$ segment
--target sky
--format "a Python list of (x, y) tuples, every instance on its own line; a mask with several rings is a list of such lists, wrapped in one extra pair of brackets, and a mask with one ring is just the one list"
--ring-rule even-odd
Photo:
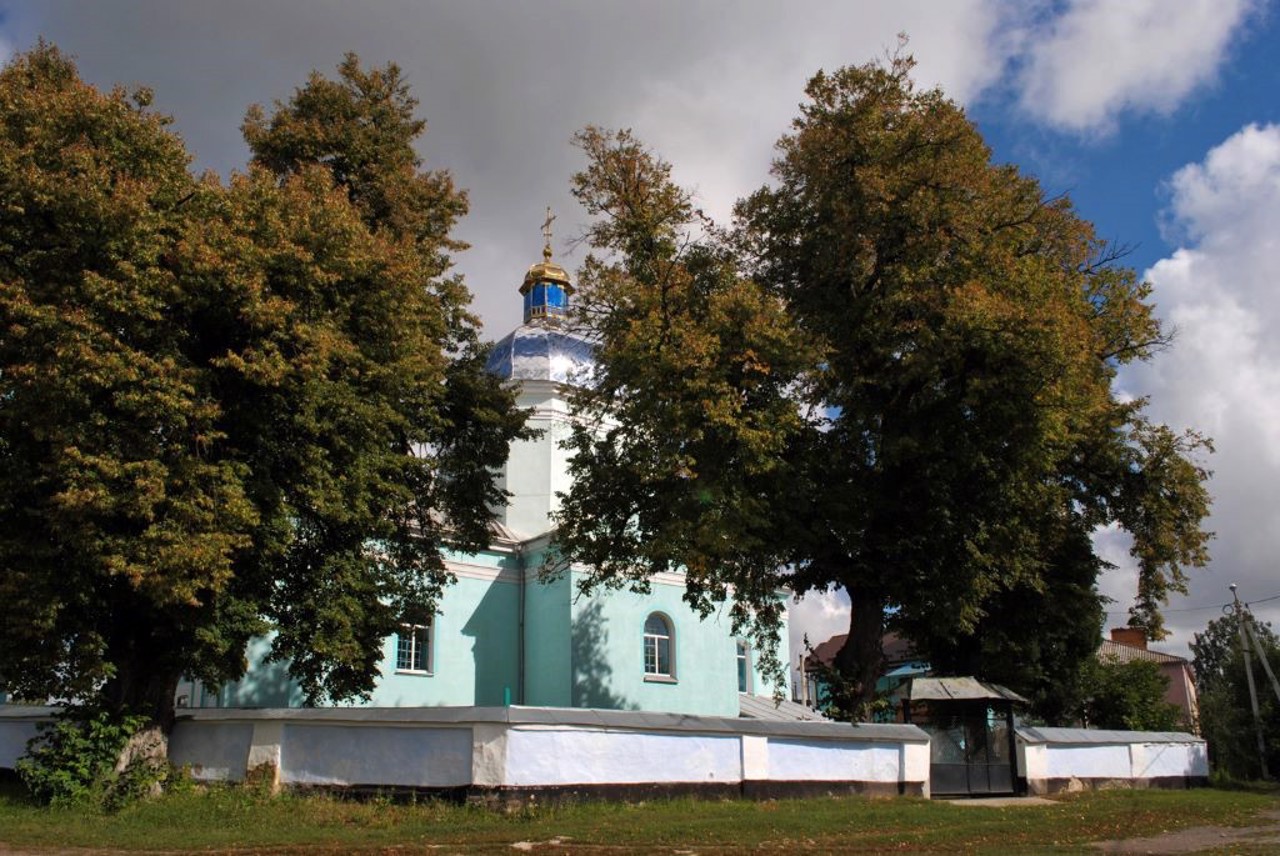
[[(498, 339), (521, 321), (517, 289), (527, 266), (539, 259), (544, 208), (554, 208), (556, 259), (572, 270), (583, 254), (573, 243), (586, 219), (568, 192), (570, 176), (584, 164), (570, 137), (586, 124), (629, 129), (674, 166), (673, 175), (712, 217), (724, 220), (735, 201), (766, 182), (774, 144), (787, 129), (813, 72), (882, 59), (906, 33), (920, 86), (939, 86), (966, 109), (1000, 161), (1014, 163), (1054, 194), (1066, 193), (1104, 237), (1131, 248), (1125, 260), (1151, 283), (1158, 314), (1175, 335), (1171, 348), (1116, 379), (1119, 394), (1149, 397), (1153, 419), (1212, 436), (1212, 559), (1167, 606), (1170, 637), (1154, 647), (1186, 656), (1190, 635), (1220, 614), (1233, 582), (1261, 619), (1280, 622), (1280, 453), (1280, 338), (1268, 333), (1280, 323), (1280, 97), (1280, 0), (832, 0), (828, 2), (546, 0), (542, 2), (399, 0), (224, 0), (203, 3), (0, 1), (0, 61), (32, 46), (41, 35), (77, 58), (82, 76), (99, 87), (148, 85), (194, 155), (194, 168), (229, 175), (248, 160), (239, 129), (248, 105), (287, 99), (313, 69), (330, 75), (348, 50), (369, 64), (399, 64), (429, 125), (419, 149), (427, 168), (447, 169), (469, 193), (470, 213), (455, 234), (472, 245), (456, 259), (489, 339)], [(1122, 534), (1099, 532), (1098, 547), (1116, 567), (1099, 580), (1113, 626), (1122, 625), (1137, 583)], [(792, 608), (792, 651), (806, 634), (814, 644), (847, 627), (847, 598), (831, 593), (806, 598)]]

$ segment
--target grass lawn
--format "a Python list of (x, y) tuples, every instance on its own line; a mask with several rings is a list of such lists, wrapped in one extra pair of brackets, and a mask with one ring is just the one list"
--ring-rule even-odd
[(913, 799), (825, 798), (761, 802), (672, 800), (629, 805), (606, 803), (527, 808), (505, 814), (491, 809), (435, 803), (405, 805), (294, 795), (271, 798), (249, 789), (229, 787), (175, 794), (110, 815), (39, 808), (29, 803), (19, 785), (0, 785), (0, 855), (8, 848), (33, 850), (78, 847), (127, 851), (301, 853), (521, 852), (510, 845), (534, 841), (534, 853), (796, 852), (1065, 854), (1090, 852), (1087, 841), (1148, 835), (1187, 826), (1249, 824), (1261, 810), (1280, 807), (1276, 795), (1207, 789), (1191, 791), (1108, 791), (1063, 799), (1050, 806), (999, 808), (972, 807)]

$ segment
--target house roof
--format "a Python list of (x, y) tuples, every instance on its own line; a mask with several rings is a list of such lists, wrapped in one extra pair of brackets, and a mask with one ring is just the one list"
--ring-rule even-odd
[[(891, 630), (882, 636), (882, 647), (887, 664), (896, 665), (912, 661), (917, 659), (912, 643)], [(834, 661), (836, 655), (845, 643), (849, 634), (838, 634), (814, 647), (806, 659), (809, 665), (819, 664), (830, 666)]]
[(1097, 651), (1097, 655), (1100, 660), (1124, 664), (1135, 661), (1146, 661), (1158, 663), (1170, 663), (1185, 664), (1189, 662), (1185, 658), (1136, 646), (1109, 640), (1104, 640)]

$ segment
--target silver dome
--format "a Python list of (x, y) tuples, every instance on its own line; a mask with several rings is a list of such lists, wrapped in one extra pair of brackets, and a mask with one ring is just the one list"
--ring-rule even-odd
[(487, 370), (501, 378), (513, 380), (546, 380), (569, 384), (586, 384), (595, 372), (594, 346), (584, 337), (545, 323), (536, 322), (522, 325), (498, 342), (491, 353), (486, 365)]

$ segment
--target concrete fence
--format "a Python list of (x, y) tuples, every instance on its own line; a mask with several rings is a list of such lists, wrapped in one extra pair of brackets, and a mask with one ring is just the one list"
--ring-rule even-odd
[(1145, 788), (1149, 787), (1182, 788), (1208, 784), (1209, 770), (1205, 740), (1186, 733), (1090, 730), (1069, 728), (1021, 727), (1016, 730), (1019, 774), (1025, 779), (1028, 793), (1035, 795), (1111, 787)]
[(913, 726), (771, 721), (585, 709), (504, 707), (496, 708), (424, 708), (212, 709), (186, 712), (180, 717), (169, 746), (173, 763), (189, 765), (196, 779), (238, 781), (252, 775), (284, 787), (325, 787), (349, 789), (394, 789), (519, 797), (534, 795), (689, 793), (764, 795), (802, 793), (928, 794), (929, 754), (927, 735)]
[[(762, 796), (837, 793), (929, 796), (929, 735), (914, 726), (775, 721), (586, 709), (512, 707), (464, 708), (201, 709), (181, 712), (170, 742), (170, 759), (201, 781), (241, 781), (252, 775), (275, 787), (436, 792), (460, 797), (629, 796), (668, 793)], [(1189, 734), (1018, 727), (1018, 774), (1032, 795), (1104, 787), (1185, 787), (1207, 783), (1208, 765), (1204, 741)], [(50, 720), (52, 708), (0, 705), (0, 769), (12, 769), (41, 722)]]
[(13, 770), (18, 759), (24, 755), (28, 741), (36, 735), (39, 724), (51, 721), (55, 708), (20, 705), (0, 704), (0, 770)]

